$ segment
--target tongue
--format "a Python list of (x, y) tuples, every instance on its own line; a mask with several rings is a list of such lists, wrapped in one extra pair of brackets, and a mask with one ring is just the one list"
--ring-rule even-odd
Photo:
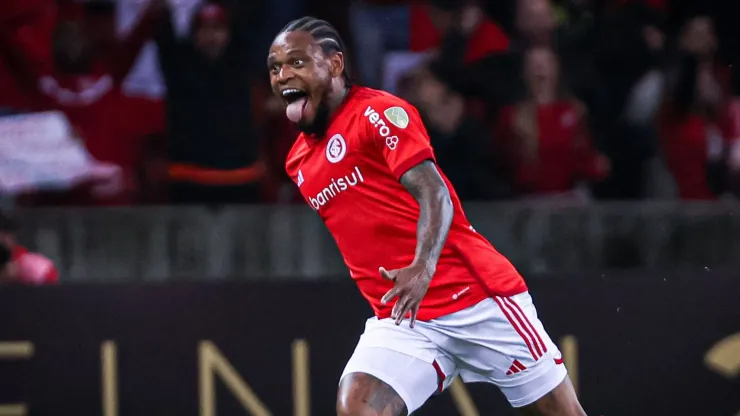
[(307, 98), (301, 98), (289, 104), (286, 109), (286, 115), (289, 120), (295, 123), (297, 123), (301, 120), (305, 106), (307, 103)]

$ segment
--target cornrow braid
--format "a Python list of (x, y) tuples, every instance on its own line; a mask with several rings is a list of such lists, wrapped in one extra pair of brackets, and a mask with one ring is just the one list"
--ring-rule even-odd
[[(284, 33), (300, 31), (309, 33), (320, 46), (325, 54), (332, 54), (338, 52), (345, 54), (346, 47), (337, 30), (331, 24), (324, 20), (318, 19), (310, 16), (306, 16), (292, 21), (285, 26), (279, 33)], [(351, 80), (345, 63), (345, 67), (342, 76), (347, 84), (351, 84)]]

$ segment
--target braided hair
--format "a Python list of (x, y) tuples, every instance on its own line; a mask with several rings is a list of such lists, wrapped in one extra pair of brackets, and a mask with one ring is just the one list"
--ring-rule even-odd
[[(333, 54), (338, 52), (344, 54), (346, 49), (343, 41), (337, 30), (331, 24), (324, 20), (318, 19), (310, 16), (306, 16), (292, 21), (285, 26), (280, 32), (280, 34), (284, 33), (302, 31), (309, 33), (320, 46), (325, 55)], [(345, 61), (345, 68), (341, 74), (347, 85), (351, 85), (351, 79), (348, 72)]]

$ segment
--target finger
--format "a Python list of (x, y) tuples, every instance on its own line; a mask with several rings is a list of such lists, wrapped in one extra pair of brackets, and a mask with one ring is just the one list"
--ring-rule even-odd
[(400, 325), (405, 318), (409, 311), (411, 307), (411, 303), (407, 296), (397, 302), (396, 307), (398, 308), (396, 316), (396, 322), (395, 320), (396, 325)]
[(410, 300), (408, 295), (405, 291), (401, 291), (398, 296), (398, 299), (395, 304), (392, 311), (391, 316), (394, 319), (398, 318), (400, 313), (402, 309), (409, 309), (406, 307), (410, 304)]
[(417, 317), (417, 315), (419, 308), (420, 304), (419, 303), (415, 303), (411, 309), (410, 322), (410, 328), (414, 328)]
[(389, 271), (384, 268), (385, 267), (380, 267), (379, 270), (380, 275), (384, 278), (391, 281), (394, 281), (397, 275), (397, 271), (395, 270)]
[(385, 294), (381, 299), (381, 304), (385, 304), (399, 295), (401, 291), (401, 287), (394, 287)]

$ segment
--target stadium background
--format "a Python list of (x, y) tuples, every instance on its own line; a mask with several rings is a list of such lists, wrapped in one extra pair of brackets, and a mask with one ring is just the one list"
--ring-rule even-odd
[[(347, 42), (352, 74), (358, 82), (395, 91), (419, 107), (443, 167), (463, 198), (471, 223), (525, 274), (545, 323), (565, 355), (586, 410), (595, 415), (736, 415), (740, 410), (740, 286), (737, 273), (740, 112), (738, 4), (720, 1), (664, 0), (347, 1), (285, 0), (269, 2), (225, 1), (207, 9), (199, 2), (11, 0), (0, 4), (0, 190), (4, 213), (18, 220), (17, 241), (55, 262), (59, 285), (0, 285), (0, 415), (331, 415), (337, 379), (370, 311), (352, 285), (329, 234), (283, 173), (282, 161), (295, 135), (267, 88), (264, 60), (271, 38), (290, 19), (310, 13), (334, 23)], [(511, 414), (494, 388), (474, 385), (456, 388), (432, 400), (419, 415)], [(57, 114), (70, 123), (65, 145), (92, 155), (84, 164), (44, 142), (53, 140), (45, 125)]]

